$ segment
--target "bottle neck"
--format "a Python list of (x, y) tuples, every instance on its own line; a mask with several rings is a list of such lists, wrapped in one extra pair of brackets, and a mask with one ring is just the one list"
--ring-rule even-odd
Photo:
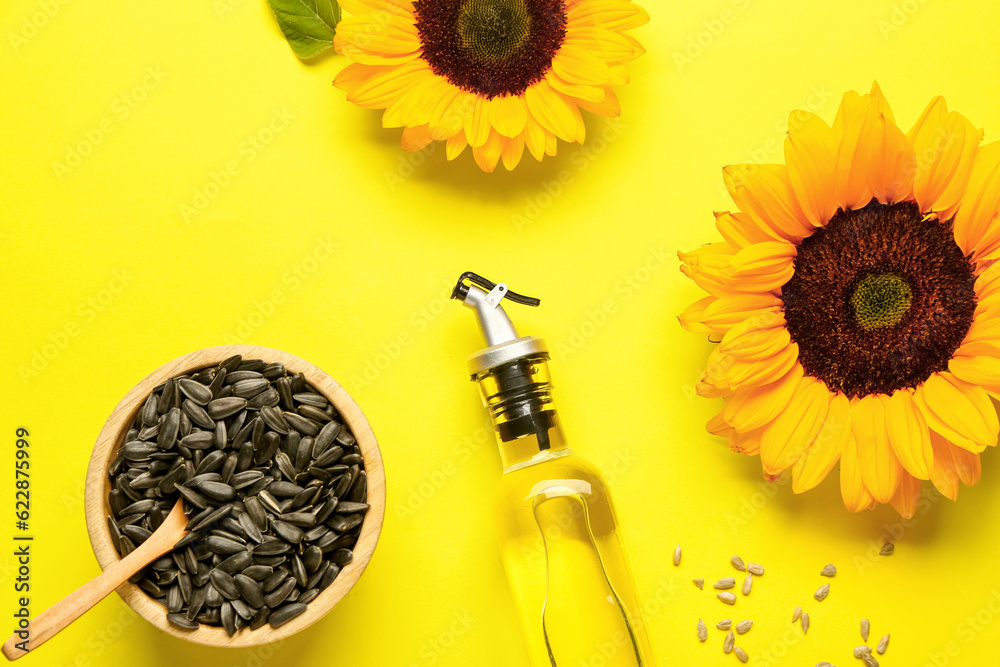
[(566, 449), (566, 445), (557, 421), (556, 410), (551, 395), (551, 383), (547, 364), (548, 353), (540, 353), (515, 359), (505, 364), (482, 371), (472, 378), (478, 382), (484, 404), (488, 410), (494, 425), (501, 454), (505, 468), (524, 462), (545, 451)]
[(557, 417), (547, 432), (547, 447), (541, 447), (536, 434), (529, 434), (512, 440), (504, 441), (499, 432), (495, 433), (503, 467), (505, 470), (515, 466), (525, 464), (544, 453), (558, 452), (569, 449), (564, 437), (562, 429)]

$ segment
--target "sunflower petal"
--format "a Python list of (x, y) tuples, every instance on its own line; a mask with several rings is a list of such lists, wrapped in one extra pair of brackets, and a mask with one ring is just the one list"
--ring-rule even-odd
[(848, 91), (844, 96), (832, 127), (837, 146), (834, 191), (838, 205), (846, 210), (863, 207), (871, 200), (872, 196), (868, 178), (868, 164), (867, 153), (863, 148), (862, 140), (866, 133), (866, 125), (872, 117), (868, 110), (871, 103), (869, 96), (861, 97), (856, 91)]
[(734, 213), (728, 212), (715, 212), (716, 227), (725, 240), (734, 248), (741, 249), (756, 243), (773, 240), (774, 238), (758, 228), (746, 213), (738, 212)]
[(470, 109), (470, 113), (464, 119), (466, 138), (470, 146), (474, 148), (482, 146), (490, 138), (491, 132), (490, 114), (487, 107), (489, 101), (481, 97), (476, 97), (474, 106)]
[(977, 148), (983, 136), (982, 130), (978, 130), (963, 116), (954, 112), (948, 113), (944, 99), (940, 96), (933, 99), (907, 135), (915, 151), (914, 195), (921, 211), (933, 211), (942, 212), (941, 219), (948, 220), (961, 200), (968, 182)]
[(914, 391), (914, 403), (920, 409), (930, 428), (954, 444), (977, 453), (997, 443), (998, 431), (997, 415), (984, 388), (962, 381), (949, 373), (934, 373), (919, 387)]
[(567, 96), (580, 100), (585, 100), (595, 104), (599, 104), (604, 101), (606, 88), (600, 86), (575, 84), (567, 82), (562, 79), (551, 69), (546, 73), (545, 78), (555, 91)]
[(490, 120), (494, 129), (503, 136), (509, 138), (518, 136), (524, 130), (527, 119), (527, 107), (522, 97), (509, 95), (501, 97), (496, 97), (489, 101)]
[(678, 320), (683, 329), (688, 331), (698, 333), (707, 333), (711, 330), (702, 323), (707, 306), (715, 301), (717, 297), (711, 296), (700, 299), (689, 306), (678, 316)]
[(569, 9), (567, 15), (569, 27), (574, 28), (588, 26), (602, 27), (609, 30), (622, 31), (642, 26), (649, 21), (649, 17), (645, 10), (633, 3), (620, 0), (588, 0), (580, 3)]
[(810, 490), (819, 484), (829, 473), (839, 460), (847, 438), (851, 436), (850, 417), (850, 403), (846, 396), (840, 393), (833, 395), (828, 392), (829, 404), (822, 428), (793, 466), (792, 481), (793, 492), (797, 494)]
[(810, 233), (812, 228), (797, 201), (788, 176), (788, 168), (784, 165), (741, 164), (724, 167), (724, 181), (728, 191), (741, 211), (749, 215), (760, 228), (769, 231), (779, 238), (797, 242)]
[(729, 437), (729, 446), (732, 451), (752, 456), (759, 454), (760, 448), (761, 429), (757, 429), (746, 433), (741, 433), (734, 431)]
[(411, 151), (418, 151), (423, 149), (434, 140), (430, 133), (427, 125), (421, 125), (419, 126), (413, 126), (404, 128), (401, 141), (401, 146), (404, 150)]
[(903, 519), (911, 519), (915, 514), (921, 491), (921, 480), (916, 478), (908, 473), (904, 472), (896, 492), (890, 502)]
[(564, 46), (573, 46), (581, 48), (609, 65), (619, 65), (635, 59), (638, 54), (633, 43), (627, 36), (603, 27), (585, 27), (568, 30)]
[(807, 449), (821, 431), (830, 403), (830, 393), (824, 383), (808, 376), (802, 376), (787, 406), (762, 430), (760, 452), (761, 462), (765, 474), (774, 475), (793, 465)]
[(979, 480), (981, 473), (980, 455), (948, 442), (945, 438), (933, 432), (931, 438), (934, 454), (934, 465), (931, 471), (931, 480), (940, 493), (954, 501), (957, 497), (960, 481), (970, 486), (976, 484)]
[(524, 133), (509, 139), (503, 149), (502, 156), (503, 164), (508, 171), (513, 170), (519, 162), (523, 154), (525, 143)]
[(858, 512), (871, 508), (875, 499), (865, 486), (862, 476), (862, 464), (858, 453), (859, 446), (853, 431), (844, 439), (841, 457), (840, 476), (841, 493), (846, 508), (852, 512)]
[(718, 346), (721, 351), (738, 359), (757, 360), (770, 356), (779, 349), (791, 342), (783, 313), (771, 311), (767, 311), (762, 314), (748, 318), (735, 326), (727, 332)]
[(748, 317), (759, 315), (764, 315), (768, 311), (780, 312), (782, 304), (780, 298), (770, 294), (748, 294), (735, 296), (724, 296), (716, 299), (706, 307), (702, 323), (714, 331), (724, 334), (728, 330)]
[(473, 146), (473, 153), (475, 160), (480, 168), (487, 173), (493, 172), (501, 156), (505, 145), (508, 140), (495, 131), (493, 131), (485, 143), (480, 146)]
[(784, 146), (785, 161), (788, 166), (789, 178), (798, 201), (808, 221), (817, 228), (825, 225), (835, 213), (838, 206), (833, 186), (836, 163), (836, 144), (833, 131), (821, 118), (815, 114), (800, 110), (791, 112), (788, 119), (788, 134)]
[(748, 361), (744, 360), (736, 360), (729, 369), (728, 378), (728, 385), (735, 389), (746, 386), (758, 386), (771, 382), (787, 373), (798, 360), (798, 345), (794, 343), (789, 343), (782, 346), (771, 356), (761, 360)]
[(459, 156), (464, 151), (468, 144), (464, 133), (460, 132), (453, 135), (447, 140), (446, 151), (446, 156), (449, 161), (453, 160)]
[(954, 233), (956, 241), (964, 253), (973, 253), (979, 255), (995, 247), (1000, 236), (996, 219), (1000, 210), (1000, 142), (994, 142), (980, 147), (973, 162), (966, 191), (955, 217)]
[(913, 405), (912, 390), (900, 389), (886, 399), (886, 421), (888, 429), (889, 441), (897, 458), (909, 474), (919, 479), (929, 479), (929, 472), (933, 464), (933, 450), (931, 446), (929, 430), (922, 413)]
[(355, 60), (359, 54), (369, 53), (392, 56), (415, 54), (422, 46), (412, 18), (408, 19), (387, 13), (378, 15), (364, 14), (345, 17), (337, 24), (336, 38), (339, 52)]
[(890, 445), (887, 428), (885, 404), (882, 395), (869, 395), (861, 399), (852, 406), (852, 429), (857, 443), (858, 453), (861, 463), (861, 473), (865, 486), (871, 493), (875, 500), (881, 503), (888, 503), (897, 490), (903, 470)]
[(575, 118), (569, 102), (552, 88), (547, 82), (543, 80), (526, 89), (524, 94), (528, 109), (534, 119), (544, 128), (559, 138), (569, 142), (574, 141), (577, 133)]
[(725, 418), (735, 428), (741, 432), (749, 431), (765, 425), (777, 416), (788, 404), (803, 375), (803, 370), (800, 364), (795, 364), (783, 377), (772, 383), (762, 387), (743, 388), (736, 391), (727, 403)]
[(585, 99), (578, 99), (579, 107), (603, 118), (613, 118), (621, 115), (621, 108), (619, 100), (614, 91), (609, 88), (605, 88), (603, 101), (595, 102)]
[[(962, 351), (968, 349), (970, 345), (962, 345), (948, 364), (948, 370), (956, 377), (968, 383), (982, 387), (994, 397), (1000, 399), (1000, 358), (996, 356), (965, 356)], [(997, 355), (1000, 355), (1000, 350), (996, 350)]]
[(871, 95), (873, 103), (869, 108), (874, 117), (865, 141), (868, 148), (869, 180), (873, 196), (883, 204), (902, 201), (910, 197), (913, 191), (914, 169), (916, 159), (913, 147), (900, 129), (896, 125), (889, 107), (876, 82), (873, 86)]

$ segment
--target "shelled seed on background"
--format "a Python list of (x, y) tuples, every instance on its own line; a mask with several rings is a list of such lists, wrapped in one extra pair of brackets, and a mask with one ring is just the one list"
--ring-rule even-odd
[[(350, 563), (368, 505), (364, 459), (350, 430), (339, 422), (340, 414), (299, 375), (289, 377), (283, 366), (235, 356), (214, 367), (169, 379), (154, 389), (144, 403), (109, 468), (110, 483), (108, 527), (115, 547), (124, 557), (159, 526), (180, 495), (189, 514), (188, 533), (167, 556), (160, 558), (130, 580), (167, 609), (167, 621), (178, 628), (195, 629), (201, 625), (222, 626), (230, 636), (245, 628), (279, 627), (304, 613), (308, 604), (333, 583), (343, 567)], [(290, 417), (277, 408), (282, 399), (275, 387), (295, 390), (299, 405), (321, 410)], [(312, 436), (322, 428), (323, 448), (313, 449)], [(289, 390), (286, 410), (297, 409)]]
[(826, 662), (819, 662), (821, 663), (817, 663), (816, 667), (835, 667), (832, 663)]
[(730, 630), (732, 623), (732, 619), (725, 619), (716, 624), (719, 630)]
[(678, 543), (674, 551), (673, 558), (673, 564), (678, 567), (681, 561), (682, 553), (681, 547)]
[(753, 584), (753, 575), (749, 572), (743, 583), (741, 591), (744, 596), (748, 596), (751, 592)]
[(887, 634), (881, 638), (877, 645), (876, 649), (879, 655), (885, 654), (891, 635)]
[(798, 622), (801, 616), (802, 612), (802, 606), (798, 606), (793, 610), (792, 623)]
[(810, 624), (809, 615), (807, 612), (802, 612), (800, 619), (802, 630), (804, 634), (807, 634), (809, 629)]
[(735, 642), (735, 635), (731, 630), (726, 636), (723, 643), (723, 649), (724, 653), (729, 654), (733, 649)]
[(863, 618), (860, 623), (860, 631), (862, 639), (866, 642), (868, 641), (870, 632), (870, 623), (867, 618)]
[(736, 601), (736, 597), (734, 593), (728, 592), (717, 593), (717, 598), (724, 603), (730, 605), (735, 605)]
[(749, 656), (745, 650), (741, 647), (735, 647), (735, 653), (738, 659), (743, 663), (747, 663), (749, 659)]
[(697, 578), (692, 580), (695, 586), (699, 588), (699, 589), (703, 589), (704, 587), (704, 579), (702, 578)]
[(764, 567), (760, 564), (755, 562), (747, 563), (747, 570), (751, 573), (756, 576), (762, 576), (764, 573)]
[(894, 543), (885, 543), (880, 550), (880, 556), (888, 556), (894, 553)]
[(725, 590), (733, 588), (735, 585), (735, 579), (731, 577), (721, 579), (714, 584), (713, 587), (718, 590)]
[(837, 568), (831, 564), (827, 564), (822, 570), (820, 574), (827, 577), (832, 577), (836, 576)]
[(814, 597), (817, 601), (821, 601), (825, 600), (829, 593), (830, 589), (830, 584), (824, 584), (814, 593)]
[(706, 625), (703, 620), (704, 619), (699, 619), (697, 625), (697, 635), (700, 642), (705, 642), (707, 639), (707, 629)]
[(866, 645), (860, 645), (853, 648), (853, 654), (855, 658), (860, 659), (866, 655), (871, 653), (871, 648)]
[(879, 661), (873, 655), (869, 653), (862, 657), (863, 661), (867, 667), (879, 667)]
[(746, 567), (741, 557), (737, 555), (731, 557), (730, 561), (734, 568), (739, 571), (746, 571)]
[(736, 625), (736, 633), (742, 635), (749, 631), (753, 626), (753, 621), (749, 620), (744, 620)]

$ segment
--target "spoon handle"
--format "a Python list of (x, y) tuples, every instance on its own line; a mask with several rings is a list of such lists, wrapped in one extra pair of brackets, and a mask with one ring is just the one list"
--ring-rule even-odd
[(0, 650), (8, 660), (13, 661), (36, 649), (65, 628), (148, 564), (172, 550), (174, 544), (183, 536), (185, 517), (179, 501), (158, 530), (126, 557), (111, 565), (99, 575), (36, 616), (25, 630), (18, 631), (8, 639)]

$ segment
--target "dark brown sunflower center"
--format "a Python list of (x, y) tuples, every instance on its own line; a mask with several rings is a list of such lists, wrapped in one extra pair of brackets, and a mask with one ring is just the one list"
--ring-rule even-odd
[(418, 0), (415, 4), (416, 24), (423, 48), (424, 58), (436, 73), (462, 89), (489, 98), (506, 95), (519, 95), (531, 85), (542, 79), (551, 66), (552, 59), (564, 40), (566, 29), (566, 11), (562, 0)]
[(802, 241), (795, 262), (794, 276), (781, 289), (790, 338), (799, 345), (799, 358), (807, 374), (824, 381), (829, 388), (855, 398), (876, 393), (887, 394), (904, 387), (917, 387), (934, 372), (943, 371), (970, 328), (976, 304), (974, 268), (955, 242), (951, 223), (924, 219), (915, 203), (907, 202), (883, 205), (874, 201), (862, 209), (837, 212), (827, 225)]

